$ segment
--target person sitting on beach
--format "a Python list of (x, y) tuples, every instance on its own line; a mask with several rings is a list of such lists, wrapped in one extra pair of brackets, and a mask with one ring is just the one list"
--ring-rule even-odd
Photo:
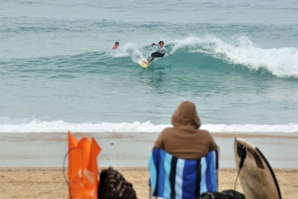
[(196, 110), (195, 104), (189, 101), (184, 101), (179, 105), (177, 109), (174, 113), (172, 117), (172, 121), (173, 127), (165, 128), (160, 134), (154, 145), (154, 148), (159, 148), (164, 150), (174, 156), (178, 158), (189, 159), (198, 159), (208, 154), (209, 152), (219, 148), (215, 142), (211, 134), (206, 130), (200, 130), (201, 123)]
[(164, 43), (163, 41), (159, 41), (159, 43), (158, 44), (152, 43), (151, 46), (154, 47), (152, 46), (156, 46), (158, 47), (158, 51), (151, 54), (151, 58), (149, 58), (147, 59), (149, 64), (151, 62), (157, 57), (164, 57), (165, 53), (166, 53), (171, 56), (171, 55), (168, 50), (164, 47)]
[(112, 50), (116, 50), (118, 48), (119, 44), (119, 42), (115, 42), (115, 44), (112, 48)]

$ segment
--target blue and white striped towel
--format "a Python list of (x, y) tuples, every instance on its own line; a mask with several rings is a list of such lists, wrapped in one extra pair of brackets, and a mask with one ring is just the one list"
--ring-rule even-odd
[(199, 197), (203, 192), (213, 192), (217, 191), (217, 180), (218, 158), (218, 150), (213, 151), (209, 153), (205, 156), (199, 159), (193, 160), (188, 160), (175, 157), (161, 149), (156, 148), (152, 152), (149, 158), (148, 166), (149, 170), (150, 178), (149, 184), (150, 183), (152, 187), (152, 196), (173, 199), (194, 199)]

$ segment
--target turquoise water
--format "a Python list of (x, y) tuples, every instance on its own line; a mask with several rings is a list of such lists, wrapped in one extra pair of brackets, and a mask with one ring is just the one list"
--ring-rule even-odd
[[(0, 0), (1, 7), (0, 18), (0, 132), (61, 132), (69, 130), (84, 132), (157, 132), (170, 124), (170, 117), (180, 102), (187, 99), (195, 102), (204, 127), (213, 132), (298, 133), (298, 21), (298, 3), (293, 1), (227, 1), (174, 1), (169, 2), (153, 1), (77, 1), (6, 1)], [(164, 40), (166, 48), (174, 55), (155, 60), (146, 70), (142, 68), (136, 63), (140, 58), (147, 57), (155, 50), (150, 47), (150, 43)], [(119, 41), (120, 45), (117, 51), (111, 51), (115, 41)]]

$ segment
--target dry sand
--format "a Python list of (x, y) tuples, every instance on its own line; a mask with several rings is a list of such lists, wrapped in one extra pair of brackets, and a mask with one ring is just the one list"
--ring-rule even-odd
[[(64, 178), (63, 171), (61, 168), (0, 168), (0, 199), (9, 199), (13, 198), (26, 199), (32, 199), (36, 198), (43, 199), (64, 199), (68, 198), (68, 188)], [(280, 187), (283, 199), (294, 199), (298, 198), (298, 169), (274, 169), (274, 171)], [(146, 168), (117, 168), (131, 184), (132, 183), (137, 193), (139, 199), (148, 199), (149, 190), (147, 184), (148, 180), (148, 172)], [(219, 169), (219, 190), (228, 189), (233, 189), (236, 176), (236, 169)], [(242, 190), (239, 182), (238, 181), (236, 190), (242, 192)]]

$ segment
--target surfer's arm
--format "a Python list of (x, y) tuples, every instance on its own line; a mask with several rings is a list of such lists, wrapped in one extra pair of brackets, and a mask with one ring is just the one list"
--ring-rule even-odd
[(152, 43), (151, 46), (153, 47), (154, 46), (158, 46), (158, 43)]
[(163, 47), (165, 52), (170, 56), (171, 56), (171, 53), (164, 47)]

